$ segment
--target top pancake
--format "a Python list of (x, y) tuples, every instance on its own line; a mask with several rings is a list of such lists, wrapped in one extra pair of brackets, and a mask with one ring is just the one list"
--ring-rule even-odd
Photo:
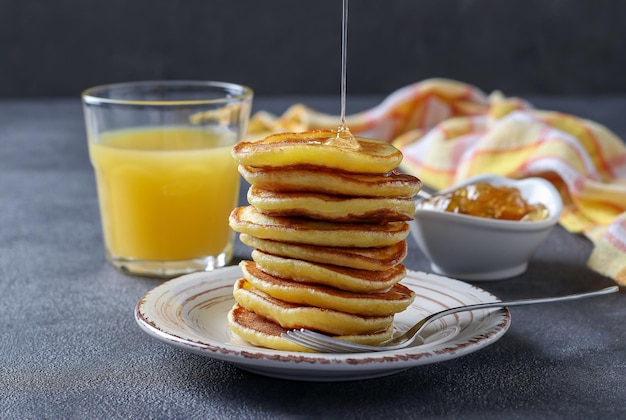
[(386, 173), (398, 167), (403, 157), (401, 152), (392, 145), (376, 140), (357, 137), (358, 148), (343, 147), (331, 141), (338, 135), (334, 130), (315, 130), (299, 133), (283, 133), (271, 135), (261, 140), (254, 142), (240, 142), (233, 147), (232, 153), (241, 165), (257, 167), (284, 167), (304, 165), (313, 165), (350, 172), (363, 173)]

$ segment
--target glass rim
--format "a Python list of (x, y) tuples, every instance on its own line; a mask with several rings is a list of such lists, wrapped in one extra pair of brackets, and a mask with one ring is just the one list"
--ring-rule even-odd
[[(190, 105), (213, 104), (227, 103), (235, 101), (243, 101), (253, 96), (253, 90), (249, 87), (245, 85), (230, 82), (193, 80), (149, 80), (145, 81), (135, 81), (104, 84), (93, 86), (86, 89), (81, 93), (81, 97), (84, 103), (90, 105), (106, 104), (129, 105), (169, 106), (176, 105)], [(143, 87), (152, 87), (150, 86), (176, 87), (191, 86), (219, 88), (225, 93), (229, 91), (238, 92), (231, 96), (227, 96), (215, 98), (199, 99), (175, 99), (171, 100), (137, 99), (122, 99), (106, 97), (101, 96), (102, 91), (120, 88)]]

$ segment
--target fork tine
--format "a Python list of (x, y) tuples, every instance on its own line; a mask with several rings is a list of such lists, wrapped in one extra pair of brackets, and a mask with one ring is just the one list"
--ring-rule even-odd
[(281, 337), (293, 343), (309, 348), (313, 350), (319, 351), (319, 349), (307, 340), (299, 335), (297, 330), (290, 330), (285, 333), (281, 333)]
[(303, 335), (301, 330), (291, 330), (286, 333), (284, 333), (280, 336), (294, 343), (308, 348), (320, 352), (334, 352), (332, 345), (329, 346), (323, 342), (319, 342), (315, 340), (312, 340), (304, 334)]
[(371, 351), (372, 347), (339, 339), (310, 330), (303, 329), (299, 332), (301, 336), (306, 336), (310, 341), (320, 345), (325, 345), (330, 350), (334, 352), (345, 352), (349, 351), (353, 352), (358, 351)]
[(326, 344), (315, 339), (308, 338), (306, 334), (302, 334), (302, 331), (298, 330), (291, 330), (286, 333), (282, 334), (282, 337), (294, 343), (313, 350), (321, 352), (336, 352), (335, 346), (331, 345)]
[(315, 336), (315, 333), (311, 334), (312, 332), (309, 330), (296, 331), (297, 337), (309, 346), (314, 348), (318, 351), (328, 353), (338, 353), (353, 352), (354, 350), (350, 348), (342, 346), (341, 343), (336, 344), (331, 337), (325, 336), (319, 338)]
[(330, 353), (361, 352), (373, 351), (374, 347), (362, 345), (341, 340), (313, 331), (304, 329), (298, 330), (289, 330), (286, 334), (282, 334), (283, 338), (303, 346), (317, 351)]

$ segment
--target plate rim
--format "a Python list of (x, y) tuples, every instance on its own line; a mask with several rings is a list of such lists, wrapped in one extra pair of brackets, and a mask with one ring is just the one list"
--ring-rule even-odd
[[(194, 353), (235, 364), (241, 368), (264, 375), (290, 379), (311, 380), (344, 380), (382, 376), (405, 370), (415, 366), (446, 361), (472, 353), (494, 343), (506, 333), (511, 323), (511, 315), (507, 307), (490, 312), (489, 316), (500, 316), (499, 320), (488, 330), (481, 330), (481, 335), (474, 339), (455, 344), (451, 347), (417, 347), (398, 350), (381, 352), (343, 354), (311, 353), (266, 349), (258, 347), (247, 347), (225, 342), (217, 342), (210, 338), (202, 342), (190, 339), (183, 334), (165, 330), (159, 326), (159, 319), (151, 319), (146, 314), (146, 306), (152, 296), (161, 292), (170, 293), (174, 287), (189, 286), (218, 277), (224, 282), (229, 281), (230, 288), (242, 272), (238, 265), (234, 265), (211, 271), (187, 274), (164, 282), (148, 291), (141, 297), (135, 307), (134, 316), (141, 329), (149, 335), (165, 343)], [(435, 279), (457, 287), (466, 288), (485, 295), (494, 300), (500, 300), (495, 295), (475, 285), (436, 274), (407, 270), (407, 277)], [(307, 373), (314, 373), (314, 377), (306, 378)], [(183, 324), (190, 325), (184, 318)]]

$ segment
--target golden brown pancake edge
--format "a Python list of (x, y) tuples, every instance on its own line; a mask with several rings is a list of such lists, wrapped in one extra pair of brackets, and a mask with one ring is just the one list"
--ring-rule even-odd
[(393, 323), (393, 315), (379, 316), (369, 316), (350, 314), (334, 310), (290, 303), (279, 300), (255, 288), (243, 278), (234, 283), (233, 294), (237, 303), (244, 308), (272, 321), (284, 328), (291, 329), (298, 329), (302, 328), (311, 329), (334, 335), (349, 335), (368, 334), (388, 328)]
[(240, 265), (245, 279), (254, 287), (277, 299), (287, 302), (324, 308), (366, 316), (392, 315), (406, 309), (413, 301), (415, 293), (403, 285), (396, 283), (384, 292), (368, 293), (350, 292), (323, 285), (299, 282), (269, 274), (258, 268), (253, 261), (243, 261)]
[(283, 192), (312, 192), (353, 196), (370, 197), (413, 197), (421, 190), (422, 182), (416, 177), (394, 170), (384, 174), (373, 174), (353, 173), (314, 166), (299, 166), (272, 168), (262, 168), (239, 165), (238, 169), (240, 173), (250, 184), (269, 190)]
[(351, 292), (377, 292), (386, 290), (406, 277), (406, 266), (399, 264), (387, 270), (379, 271), (363, 270), (317, 263), (296, 259), (287, 258), (265, 253), (255, 248), (250, 255), (258, 268), (271, 275), (288, 279), (299, 282), (320, 284)]
[(415, 210), (415, 203), (412, 198), (398, 197), (360, 197), (315, 193), (289, 192), (278, 192), (261, 188), (253, 185), (249, 189), (247, 195), (248, 202), (259, 211), (270, 216), (303, 217), (334, 222), (353, 223), (384, 223), (396, 221), (412, 221)]
[(276, 241), (269, 239), (262, 239), (243, 233), (239, 237), (242, 243), (251, 247), (267, 253), (285, 257), (326, 264), (376, 271), (387, 270), (403, 261), (407, 255), (408, 249), (406, 241), (404, 240), (388, 246), (364, 248), (348, 247), (320, 246)]
[(240, 233), (245, 233), (256, 237), (284, 242), (292, 242), (313, 245), (345, 247), (379, 247), (392, 245), (405, 239), (409, 233), (409, 226), (407, 222), (392, 222), (380, 224), (338, 223), (318, 221), (303, 218), (270, 216), (260, 212), (252, 206), (236, 207), (229, 216), (229, 224), (232, 229)]
[[(272, 321), (246, 309), (237, 304), (235, 304), (228, 314), (228, 322), (230, 329), (233, 333), (251, 344), (256, 346), (278, 350), (304, 352), (315, 352), (312, 350), (298, 345), (281, 337), (281, 334), (288, 332), (289, 330), (280, 326)], [(370, 345), (375, 345), (392, 337), (393, 331), (393, 324), (385, 329), (368, 334), (355, 335), (333, 336), (336, 338), (352, 342)]]

